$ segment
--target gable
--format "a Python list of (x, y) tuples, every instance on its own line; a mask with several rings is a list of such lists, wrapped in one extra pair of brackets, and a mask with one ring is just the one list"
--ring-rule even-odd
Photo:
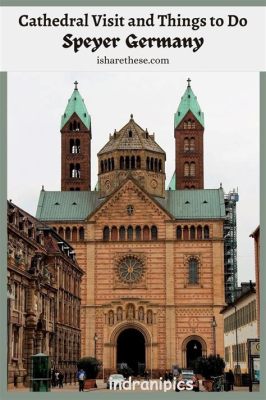
[[(130, 178), (124, 182), (121, 187), (110, 196), (104, 203), (99, 206), (97, 210), (89, 216), (87, 220), (90, 221), (119, 223), (120, 224), (124, 222), (144, 225), (145, 223), (150, 224), (160, 221), (171, 220), (172, 216), (165, 210), (159, 202), (151, 197), (137, 184)], [(133, 208), (132, 213), (129, 212), (129, 207)]]

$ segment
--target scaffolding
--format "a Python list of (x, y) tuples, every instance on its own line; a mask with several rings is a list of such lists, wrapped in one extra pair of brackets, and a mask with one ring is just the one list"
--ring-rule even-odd
[(225, 205), (224, 237), (224, 273), (225, 295), (225, 299), (226, 303), (230, 303), (234, 301), (236, 297), (237, 287), (237, 232), (236, 209), (236, 203), (238, 202), (239, 198), (238, 192), (234, 189), (232, 191), (224, 195)]

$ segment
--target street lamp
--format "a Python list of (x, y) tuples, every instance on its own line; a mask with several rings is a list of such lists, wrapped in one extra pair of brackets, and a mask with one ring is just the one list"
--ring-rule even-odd
[(234, 312), (235, 318), (235, 331), (236, 349), (236, 360), (235, 373), (238, 374), (239, 374), (240, 370), (239, 361), (239, 356), (238, 339), (238, 332), (237, 315), (237, 309), (236, 305), (233, 305), (233, 306), (235, 310), (235, 314)]
[(98, 338), (97, 333), (95, 333), (94, 338), (94, 356), (96, 359), (96, 345)]
[(217, 325), (216, 321), (215, 316), (213, 316), (211, 326), (212, 324), (213, 334), (213, 340), (214, 354), (216, 357), (216, 329)]

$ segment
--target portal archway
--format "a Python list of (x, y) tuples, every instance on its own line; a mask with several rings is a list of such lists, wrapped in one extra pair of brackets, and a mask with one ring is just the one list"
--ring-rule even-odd
[(183, 342), (182, 347), (182, 366), (185, 368), (193, 368), (195, 360), (199, 357), (205, 357), (207, 354), (207, 346), (205, 341), (199, 336), (195, 335), (187, 337)]
[(145, 369), (145, 339), (142, 333), (138, 330), (134, 328), (129, 328), (122, 331), (119, 335), (117, 339), (117, 367), (119, 370), (122, 366), (127, 367), (132, 371), (133, 375), (142, 375)]

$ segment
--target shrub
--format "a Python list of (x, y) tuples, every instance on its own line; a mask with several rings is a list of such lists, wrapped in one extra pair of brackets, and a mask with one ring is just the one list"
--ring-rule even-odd
[(225, 366), (225, 363), (223, 359), (218, 355), (209, 355), (207, 358), (203, 357), (198, 358), (195, 363), (195, 372), (202, 375), (205, 379), (210, 379), (211, 376), (218, 376), (223, 374)]
[(79, 370), (82, 369), (85, 371), (86, 377), (88, 379), (96, 379), (97, 376), (101, 366), (101, 362), (100, 361), (93, 357), (83, 357), (78, 361), (77, 366)]

